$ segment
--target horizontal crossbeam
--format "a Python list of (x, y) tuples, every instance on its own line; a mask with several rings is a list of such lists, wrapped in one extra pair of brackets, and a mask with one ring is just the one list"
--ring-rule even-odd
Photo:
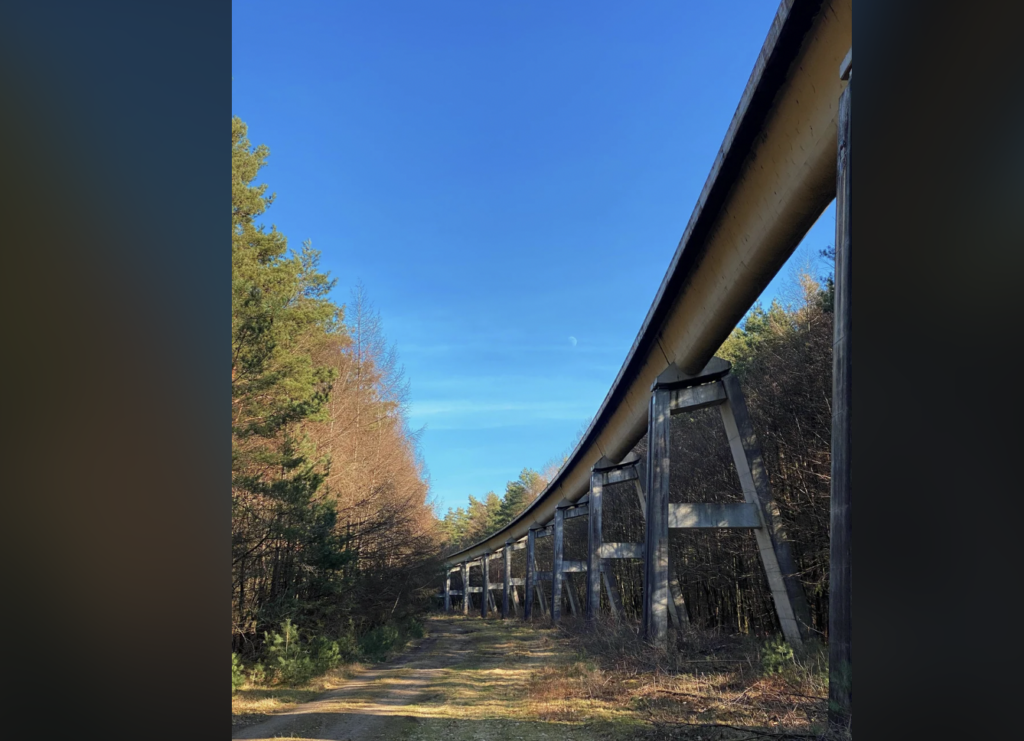
[(565, 508), (563, 516), (566, 519), (587, 515), (589, 510), (587, 504), (582, 504), (569, 508)]
[(756, 504), (745, 503), (669, 503), (668, 528), (673, 529), (710, 528), (761, 528), (761, 522)]
[(614, 543), (610, 542), (601, 544), (599, 555), (600, 559), (642, 559), (644, 552), (644, 543)]
[(670, 413), (674, 414), (686, 411), (688, 412), (711, 406), (715, 406), (724, 403), (726, 399), (725, 389), (721, 381), (710, 384), (672, 390), (670, 396)]
[(563, 560), (562, 565), (562, 572), (566, 573), (587, 572), (587, 565), (586, 561), (580, 560)]
[(616, 469), (601, 473), (604, 485), (608, 485), (626, 482), (639, 479), (635, 465), (631, 465), (627, 467)]

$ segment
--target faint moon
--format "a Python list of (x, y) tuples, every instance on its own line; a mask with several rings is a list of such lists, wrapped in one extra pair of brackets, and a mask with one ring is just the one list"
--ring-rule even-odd
[(577, 344), (577, 340), (575, 337), (571, 336), (568, 339), (572, 346), (576, 346)]

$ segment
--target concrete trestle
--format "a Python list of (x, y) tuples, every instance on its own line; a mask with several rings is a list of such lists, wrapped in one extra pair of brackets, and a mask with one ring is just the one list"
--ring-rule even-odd
[[(810, 622), (807, 605), (772, 495), (739, 384), (726, 361), (715, 357), (700, 374), (691, 377), (672, 367), (656, 379), (652, 392), (647, 464), (634, 454), (617, 463), (602, 457), (592, 468), (590, 491), (576, 503), (560, 502), (550, 523), (535, 523), (525, 538), (507, 541), (502, 549), (502, 584), (490, 585), (490, 552), (450, 568), (445, 581), (444, 610), (451, 611), (451, 596), (461, 596), (464, 615), (469, 613), (471, 594), (481, 592), (480, 611), (483, 618), (493, 606), (491, 590), (502, 590), (501, 618), (509, 618), (511, 607), (519, 602), (517, 587), (525, 587), (523, 619), (532, 619), (533, 589), (543, 610), (554, 624), (561, 619), (565, 574), (586, 573), (585, 615), (592, 621), (600, 611), (602, 583), (612, 614), (621, 616), (621, 605), (614, 574), (607, 564), (612, 559), (639, 559), (644, 561), (644, 590), (642, 635), (652, 643), (665, 644), (669, 619), (678, 626), (689, 624), (686, 606), (669, 562), (668, 538), (670, 529), (725, 528), (753, 531), (784, 636), (794, 647), (801, 644)], [(720, 410), (745, 501), (732, 504), (669, 503), (669, 416), (712, 406)], [(602, 509), (606, 486), (634, 481), (646, 525), (645, 543), (604, 543), (602, 535)], [(587, 560), (564, 559), (564, 520), (588, 516)], [(539, 572), (536, 565), (536, 538), (551, 536), (553, 543), (552, 570)], [(512, 578), (512, 552), (526, 549), (526, 579)], [(473, 566), (482, 570), (482, 587), (468, 587), (468, 573)], [(451, 590), (450, 573), (462, 570), (463, 590)], [(572, 613), (581, 613), (572, 590), (566, 592)], [(541, 581), (551, 580), (550, 600), (545, 599)]]
[[(472, 594), (481, 593), (481, 614), (486, 616), (491, 601), (487, 565), (502, 550), (502, 617), (514, 610), (523, 586), (522, 618), (533, 620), (535, 603), (552, 622), (561, 619), (563, 591), (571, 610), (595, 619), (601, 607), (602, 585), (612, 615), (623, 614), (612, 563), (617, 559), (643, 560), (641, 634), (654, 644), (665, 645), (669, 622), (685, 627), (690, 616), (670, 561), (669, 532), (676, 529), (723, 528), (752, 530), (782, 632), (793, 646), (807, 639), (809, 611), (738, 381), (715, 353), (831, 201), (837, 201), (833, 394), (830, 625), (830, 718), (849, 727), (852, 720), (851, 562), (852, 480), (850, 411), (852, 395), (851, 265), (852, 223), (851, 133), (852, 0), (786, 0), (781, 3), (706, 182), (651, 307), (606, 398), (571, 456), (533, 503), (502, 530), (450, 556), (444, 595), (445, 610), (452, 610), (452, 596), (462, 598), (462, 612), (467, 615)], [(670, 498), (670, 417), (706, 407), (718, 407), (744, 498), (734, 503), (671, 503)], [(643, 542), (603, 542), (602, 509), (608, 506), (610, 485), (633, 481), (645, 527)], [(565, 559), (565, 524), (580, 515), (589, 517), (586, 560)], [(551, 570), (537, 568), (537, 539), (552, 537)], [(580, 607), (567, 574), (586, 573), (586, 603)], [(512, 551), (526, 549), (525, 578), (512, 580)], [(469, 587), (470, 565), (484, 568), (483, 587)], [(630, 453), (647, 433), (647, 461)], [(451, 571), (462, 571), (462, 590), (451, 590)]]

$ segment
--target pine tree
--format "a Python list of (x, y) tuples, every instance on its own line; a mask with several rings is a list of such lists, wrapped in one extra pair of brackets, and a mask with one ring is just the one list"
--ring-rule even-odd
[(495, 532), (501, 528), (501, 520), (502, 500), (495, 492), (491, 491), (486, 495), (484, 503), (486, 510), (486, 522), (484, 535), (488, 535)]
[(244, 122), (232, 117), (232, 535), (236, 634), (255, 634), (260, 624), (277, 621), (306, 600), (315, 600), (332, 594), (332, 578), (348, 559), (336, 529), (336, 511), (320, 492), (327, 472), (327, 462), (314, 456), (300, 423), (317, 417), (327, 399), (334, 373), (327, 365), (313, 359), (324, 345), (345, 343), (340, 310), (327, 297), (334, 282), (318, 270), (318, 254), (306, 243), (299, 252), (288, 251), (286, 238), (273, 227), (268, 232), (257, 220), (274, 200), (255, 180), (269, 153), (265, 146), (250, 147)]
[(325, 401), (333, 375), (327, 365), (313, 363), (313, 352), (330, 340), (344, 337), (340, 310), (327, 297), (334, 283), (318, 270), (319, 255), (307, 242), (299, 252), (288, 252), (286, 238), (273, 227), (269, 231), (255, 221), (273, 203), (274, 195), (266, 196), (267, 184), (253, 185), (260, 169), (265, 166), (269, 150), (263, 145), (251, 149), (245, 124), (236, 117), (232, 119), (232, 387), (233, 433), (240, 438), (256, 437), (273, 438), (291, 423), (316, 415)]
[(536, 497), (544, 487), (545, 482), (539, 473), (529, 468), (523, 468), (518, 479), (507, 483), (505, 494), (502, 500), (496, 522), (498, 529), (505, 526), (523, 511)]

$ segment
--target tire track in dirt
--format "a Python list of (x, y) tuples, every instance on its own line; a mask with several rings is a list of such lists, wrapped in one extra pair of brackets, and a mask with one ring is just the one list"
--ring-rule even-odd
[(400, 736), (409, 726), (419, 722), (416, 717), (400, 713), (402, 707), (413, 703), (435, 691), (433, 684), (444, 671), (465, 661), (474, 654), (475, 648), (466, 629), (440, 621), (430, 621), (430, 635), (409, 652), (379, 667), (362, 672), (341, 688), (329, 692), (320, 698), (255, 725), (237, 729), (231, 739), (261, 740), (286, 738), (331, 741), (361, 741), (365, 739), (388, 739)]

